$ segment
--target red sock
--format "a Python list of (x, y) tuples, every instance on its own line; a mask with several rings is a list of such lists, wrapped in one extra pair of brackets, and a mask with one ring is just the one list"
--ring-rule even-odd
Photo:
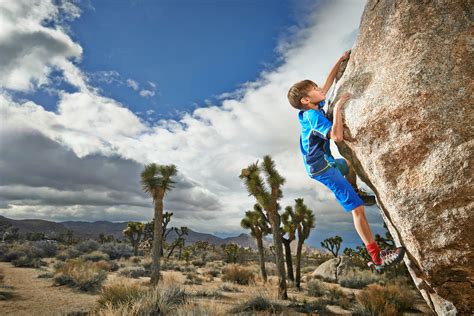
[(372, 259), (375, 264), (380, 264), (382, 263), (380, 257), (379, 258), (380, 250), (380, 249), (375, 241), (371, 243), (366, 245), (366, 248)]

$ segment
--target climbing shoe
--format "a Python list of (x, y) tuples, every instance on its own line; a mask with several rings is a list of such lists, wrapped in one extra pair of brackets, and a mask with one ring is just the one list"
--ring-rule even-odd
[(399, 247), (392, 249), (382, 250), (380, 253), (381, 264), (376, 264), (372, 261), (368, 262), (368, 266), (372, 269), (374, 270), (378, 273), (383, 273), (386, 268), (393, 266), (400, 262), (403, 258), (405, 253), (405, 248), (403, 247)]
[(370, 206), (375, 204), (376, 203), (376, 199), (374, 195), (370, 195), (370, 194), (358, 188), (355, 188), (355, 190), (358, 195), (362, 200), (363, 201), (365, 206)]

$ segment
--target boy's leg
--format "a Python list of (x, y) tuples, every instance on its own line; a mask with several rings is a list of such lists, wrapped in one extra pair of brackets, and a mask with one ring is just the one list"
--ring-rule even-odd
[(374, 263), (379, 265), (381, 262), (379, 254), (380, 254), (380, 250), (377, 244), (374, 239), (369, 225), (365, 215), (365, 209), (363, 205), (361, 205), (353, 210), (352, 212), (354, 223), (355, 228), (363, 242)]
[(355, 189), (357, 189), (357, 176), (349, 160), (345, 159), (346, 162), (348, 166), (348, 172), (346, 176), (345, 176), (348, 181), (354, 188)]
[(377, 271), (382, 271), (383, 267), (399, 262), (404, 254), (404, 249), (400, 247), (385, 253), (380, 250), (377, 244), (374, 240), (370, 227), (365, 216), (364, 202), (357, 194), (354, 189), (347, 180), (341, 173), (338, 168), (329, 167), (328, 170), (319, 175), (312, 177), (316, 180), (320, 182), (330, 189), (334, 193), (337, 200), (345, 210), (347, 212), (352, 212), (356, 230), (363, 241), (372, 259), (376, 266)]
[[(352, 186), (361, 199), (363, 200), (365, 205), (368, 206), (374, 205), (376, 202), (375, 196), (369, 194), (365, 192), (358, 188), (357, 183), (357, 176), (354, 169), (351, 164), (349, 160), (345, 159), (336, 159), (336, 164), (338, 168), (344, 176)], [(345, 167), (343, 165), (345, 161)]]
[(368, 252), (372, 259), (373, 263), (369, 263), (369, 266), (375, 264), (375, 268), (378, 272), (382, 272), (384, 266), (388, 266), (400, 262), (404, 256), (405, 250), (403, 247), (399, 247), (392, 249), (381, 251), (374, 239), (369, 225), (367, 220), (365, 214), (364, 206), (361, 205), (352, 211), (354, 222), (356, 230), (363, 241), (366, 248)]

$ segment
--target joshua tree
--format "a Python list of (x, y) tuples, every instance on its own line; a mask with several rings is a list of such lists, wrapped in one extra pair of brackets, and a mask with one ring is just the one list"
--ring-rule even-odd
[(171, 178), (177, 174), (177, 169), (175, 165), (158, 165), (154, 163), (145, 166), (145, 167), (141, 174), (141, 179), (142, 189), (152, 196), (154, 205), (154, 238), (152, 250), (152, 269), (150, 284), (155, 287), (158, 283), (160, 275), (160, 261), (162, 245), (163, 227), (163, 201), (165, 194), (173, 188), (175, 183)]
[(174, 230), (178, 237), (172, 244), (170, 248), (171, 248), (166, 258), (170, 258), (175, 248), (175, 247), (179, 247), (179, 250), (178, 259), (181, 260), (182, 249), (185, 245), (185, 238), (182, 236), (187, 236), (188, 232), (188, 228), (186, 227), (182, 227), (179, 229), (175, 227), (174, 227), (169, 231)]
[(107, 242), (113, 242), (115, 238), (114, 237), (114, 236), (110, 234), (109, 235), (103, 234), (105, 233), (100, 233), (99, 236), (99, 241), (102, 245), (103, 244)]
[(233, 243), (228, 243), (230, 244), (222, 244), (221, 247), (225, 255), (225, 261), (228, 263), (236, 263), (238, 260), (239, 252), (239, 248), (240, 248), (237, 244)]
[(336, 257), (338, 256), (338, 254), (341, 244), (343, 240), (341, 237), (336, 235), (335, 237), (328, 238), (324, 240), (321, 244), (322, 247), (327, 249), (328, 250)]
[(315, 227), (315, 219), (312, 210), (308, 209), (304, 202), (303, 198), (295, 199), (295, 204), (294, 221), (297, 227), (298, 239), (296, 259), (296, 287), (300, 290), (301, 274), (301, 258), (302, 248), (305, 240), (309, 237), (311, 229)]
[[(163, 215), (162, 241), (161, 250), (161, 256), (163, 256), (163, 247), (167, 237), (171, 230), (167, 230), (167, 226), (171, 220), (172, 215), (174, 214), (171, 212), (165, 212)], [(151, 220), (151, 221), (145, 224), (144, 233), (144, 239), (148, 240), (153, 241), (154, 225), (154, 219)]]
[(241, 221), (241, 225), (243, 228), (250, 229), (251, 235), (256, 239), (260, 265), (262, 278), (266, 283), (267, 277), (265, 266), (264, 252), (263, 243), (263, 236), (269, 234), (271, 230), (263, 213), (260, 204), (256, 203), (253, 211), (249, 210), (245, 213), (245, 217)]
[[(281, 186), (284, 184), (285, 180), (278, 172), (275, 167), (275, 164), (271, 157), (266, 155), (262, 164), (259, 168), (258, 162), (250, 165), (246, 168), (242, 170), (240, 177), (244, 182), (250, 195), (254, 196), (259, 204), (263, 207), (270, 222), (271, 226), (276, 256), (277, 269), (279, 280), (278, 297), (281, 299), (287, 299), (287, 288), (284, 261), (283, 256), (282, 239), (280, 227), (280, 216), (278, 212), (279, 208), (278, 200), (282, 197), (282, 193)], [(260, 170), (265, 173), (269, 188), (265, 187), (263, 179), (260, 175)]]
[(138, 245), (139, 245), (144, 228), (144, 224), (139, 222), (128, 222), (127, 228), (123, 230), (123, 234), (127, 237), (128, 237), (133, 247), (134, 251), (134, 255), (137, 256), (138, 254)]
[[(295, 240), (295, 236), (296, 228), (298, 223), (295, 221), (295, 217), (291, 206), (287, 206), (284, 213), (281, 216), (283, 226), (282, 229), (282, 241), (285, 248), (285, 252), (287, 271), (288, 279), (291, 281), (295, 281), (294, 277), (292, 261), (291, 247), (290, 246), (292, 241)], [(287, 238), (283, 237), (288, 234)]]

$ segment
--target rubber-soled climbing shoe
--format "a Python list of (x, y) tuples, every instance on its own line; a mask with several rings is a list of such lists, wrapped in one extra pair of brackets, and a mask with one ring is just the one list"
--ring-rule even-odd
[(376, 203), (376, 199), (374, 195), (370, 195), (370, 194), (360, 189), (356, 188), (355, 189), (355, 190), (358, 195), (362, 200), (363, 201), (365, 206), (370, 206), (375, 204)]
[(384, 269), (397, 264), (398, 263), (403, 259), (405, 252), (405, 248), (403, 247), (398, 247), (394, 249), (381, 250), (380, 254), (380, 258), (382, 262), (381, 264), (376, 264), (373, 262), (368, 262), (368, 266), (372, 269), (373, 269), (378, 273), (383, 273)]

